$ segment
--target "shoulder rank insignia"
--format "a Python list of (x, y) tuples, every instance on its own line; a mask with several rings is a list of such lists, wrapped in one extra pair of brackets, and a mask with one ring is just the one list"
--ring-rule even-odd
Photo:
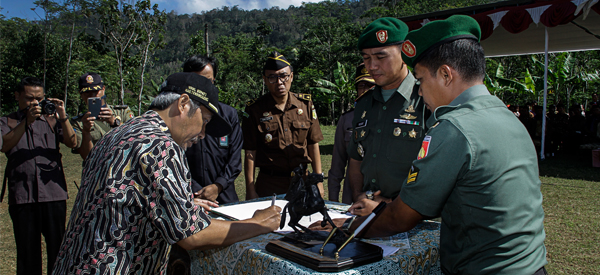
[(373, 86), (372, 88), (364, 92), (359, 97), (355, 99), (355, 103), (356, 102), (360, 99), (366, 97), (364, 96), (374, 90), (376, 86)]
[(256, 99), (252, 99), (246, 102), (246, 106), (250, 106), (256, 102)]
[(297, 98), (302, 99), (307, 101), (311, 101), (311, 94), (295, 94)]
[(432, 129), (438, 126), (440, 123), (438, 120), (433, 126), (432, 125), (430, 129)]

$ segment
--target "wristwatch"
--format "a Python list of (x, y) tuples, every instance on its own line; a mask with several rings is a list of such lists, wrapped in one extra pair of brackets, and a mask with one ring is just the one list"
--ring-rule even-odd
[(374, 199), (373, 192), (371, 190), (367, 190), (369, 191), (366, 191), (366, 195), (367, 199), (372, 200)]
[(116, 127), (120, 126), (121, 122), (119, 118), (116, 118), (113, 123), (114, 124), (110, 126), (115, 127)]

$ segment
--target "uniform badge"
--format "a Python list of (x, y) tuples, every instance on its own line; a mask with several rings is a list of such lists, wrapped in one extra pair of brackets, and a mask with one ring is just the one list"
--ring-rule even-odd
[(405, 115), (400, 115), (401, 118), (408, 119), (416, 119), (417, 117), (410, 114), (403, 114)]
[(429, 145), (431, 140), (431, 136), (426, 135), (422, 143), (422, 146), (418, 154), (417, 160), (419, 160), (427, 156)]
[(302, 109), (298, 109), (297, 112), (298, 115), (302, 115), (303, 114), (303, 110)]
[(269, 112), (264, 112), (263, 115), (265, 117), (269, 116)]
[(404, 53), (407, 57), (411, 58), (415, 56), (416, 54), (416, 48), (412, 42), (408, 40), (406, 40), (402, 45), (402, 53)]
[(227, 147), (228, 145), (228, 136), (226, 135), (227, 136), (220, 137), (219, 140), (219, 145), (222, 147)]
[(407, 109), (404, 110), (405, 112), (410, 113), (414, 113), (415, 111), (414, 107), (412, 106), (414, 105), (410, 105)]
[(263, 122), (272, 120), (274, 118), (272, 116), (268, 117), (260, 118), (260, 122)]
[(317, 118), (317, 114), (315, 109), (313, 109), (312, 112), (312, 118), (316, 120)]
[(268, 143), (272, 141), (272, 135), (270, 134), (266, 134), (265, 137), (265, 141)]
[(409, 133), (409, 137), (414, 138), (416, 138), (417, 134), (417, 133), (414, 129), (414, 127)]
[(409, 184), (416, 181), (417, 175), (418, 177), (419, 169), (415, 167), (414, 166), (414, 165), (412, 165), (407, 178), (407, 184)]
[(387, 42), (388, 38), (388, 35), (386, 30), (380, 30), (376, 32), (376, 35), (379, 42), (383, 44), (383, 43)]
[(439, 125), (440, 122), (439, 121), (437, 122), (432, 126), (431, 127), (430, 129), (432, 129)]
[(366, 132), (363, 130), (362, 130), (360, 134), (361, 139), (363, 137), (364, 137)]
[(86, 78), (86, 82), (89, 84), (92, 84), (94, 81), (92, 76), (90, 75), (89, 74)]
[(361, 117), (361, 119), (364, 119), (366, 115), (366, 113), (368, 112), (364, 111)]
[(393, 134), (395, 135), (393, 136), (399, 136), (402, 132), (400, 127), (396, 127), (394, 130)]
[(357, 148), (358, 154), (362, 157), (364, 157), (364, 153), (365, 153), (362, 145), (359, 143)]

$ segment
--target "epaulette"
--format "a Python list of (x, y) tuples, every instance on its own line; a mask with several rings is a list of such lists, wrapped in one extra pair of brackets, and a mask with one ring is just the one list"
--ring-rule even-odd
[(250, 106), (256, 102), (258, 100), (256, 99), (252, 99), (246, 102), (246, 106)]
[(306, 94), (294, 93), (294, 94), (298, 99), (302, 99), (306, 101), (311, 101), (311, 94)]
[(112, 107), (115, 109), (127, 109), (128, 107), (128, 105), (113, 105)]
[(366, 91), (357, 98), (355, 100), (356, 103), (359, 99), (363, 98), (366, 94), (367, 94), (375, 89), (375, 86), (372, 87), (372, 88)]

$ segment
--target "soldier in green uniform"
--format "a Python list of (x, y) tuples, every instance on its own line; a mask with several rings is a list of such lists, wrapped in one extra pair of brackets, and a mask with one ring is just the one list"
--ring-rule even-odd
[(380, 18), (368, 25), (359, 38), (358, 44), (365, 66), (377, 85), (357, 100), (354, 113), (352, 137), (346, 149), (350, 158), (348, 167), (350, 184), (355, 202), (363, 198), (388, 201), (397, 196), (401, 189), (403, 179), (419, 149), (424, 136), (424, 126), (428, 113), (424, 107), (422, 97), (418, 95), (418, 86), (415, 86), (415, 79), (402, 60), (400, 46), (409, 30), (406, 24), (396, 18)]
[(71, 151), (78, 154), (85, 160), (95, 144), (103, 135), (125, 122), (134, 117), (133, 113), (127, 105), (109, 105), (105, 103), (105, 86), (100, 76), (95, 73), (86, 73), (79, 78), (79, 88), (81, 97), (87, 106), (89, 98), (96, 97), (101, 99), (103, 103), (101, 110), (97, 118), (89, 116), (91, 112), (83, 113), (70, 119), (77, 137), (77, 146)]
[[(244, 114), (242, 125), (242, 130), (244, 138), (243, 148), (245, 152), (245, 158), (244, 169), (246, 185), (246, 200), (250, 199), (284, 193), (288, 191), (292, 170), (302, 164), (306, 165), (311, 164), (314, 173), (322, 173), (320, 154), (318, 142), (324, 139), (319, 124), (316, 111), (309, 94), (299, 94), (290, 92), (291, 84), (293, 80), (293, 68), (283, 55), (273, 51), (268, 57), (263, 70), (263, 79), (270, 92), (252, 102), (249, 102)], [(324, 194), (323, 183), (319, 183), (318, 187), (322, 197)], [(255, 167), (259, 167), (260, 171), (255, 181)]]
[[(481, 32), (479, 25), (473, 18), (462, 15), (454, 15), (445, 20), (434, 21), (408, 34), (402, 48), (402, 55), (405, 62), (414, 69), (415, 76), (420, 83), (420, 90), (426, 105), (433, 113), (427, 122), (429, 129), (398, 197), (384, 209), (365, 233), (367, 237), (388, 236), (409, 230), (424, 218), (441, 216), (440, 251), (441, 266), (444, 274), (546, 274), (544, 266), (547, 262), (544, 241), (543, 213), (536, 151), (526, 129), (500, 99), (490, 94), (483, 83), (485, 72), (485, 59), (483, 49), (479, 43)], [(350, 208), (351, 213), (356, 209), (374, 209), (377, 203), (369, 200), (362, 200)], [(349, 231), (353, 230), (365, 219), (361, 217), (351, 224)], [(338, 219), (335, 224), (343, 224)]]

